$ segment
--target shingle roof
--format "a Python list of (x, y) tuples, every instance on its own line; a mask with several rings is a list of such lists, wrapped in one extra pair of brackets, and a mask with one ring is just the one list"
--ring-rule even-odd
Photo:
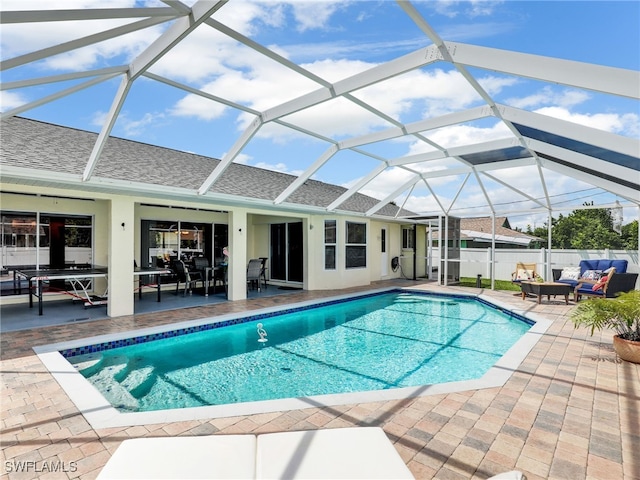
[[(94, 173), (96, 179), (109, 179), (193, 190), (194, 194), (221, 160), (114, 137), (109, 137)], [(13, 117), (2, 121), (1, 128), (0, 163), (4, 166), (10, 166), (75, 175), (81, 175), (97, 139), (98, 134), (19, 117)], [(274, 201), (282, 191), (296, 179), (294, 175), (233, 163), (211, 187), (210, 192), (245, 198)], [(345, 192), (346, 188), (310, 179), (287, 200), (288, 204), (325, 208)], [(339, 207), (340, 211), (363, 213), (378, 204), (380, 200), (357, 193)], [(392, 217), (398, 215), (398, 207), (389, 203), (377, 212), (378, 215)], [(398, 216), (411, 216), (413, 212), (402, 209)]]
[[(460, 222), (460, 228), (463, 234), (468, 238), (474, 238), (473, 232), (477, 232), (487, 234), (492, 234), (492, 217), (476, 217), (474, 218), (462, 218)], [(528, 240), (540, 240), (539, 238), (516, 231), (509, 228), (509, 223), (506, 216), (495, 217), (495, 236), (511, 237), (515, 239)]]

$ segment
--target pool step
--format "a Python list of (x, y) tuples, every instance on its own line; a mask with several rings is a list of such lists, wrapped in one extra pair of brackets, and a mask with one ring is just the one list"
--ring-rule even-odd
[(120, 384), (116, 378), (119, 374), (127, 369), (129, 360), (127, 356), (121, 355), (115, 356), (107, 356), (103, 358), (100, 363), (100, 370), (89, 378), (91, 382), (101, 391), (107, 400), (116, 408), (133, 411), (137, 411), (138, 407), (138, 402), (125, 387)]
[(120, 382), (122, 386), (128, 390), (133, 397), (140, 398), (147, 394), (153, 386), (157, 378), (154, 372), (154, 367), (146, 365), (128, 372), (128, 375)]
[(76, 368), (76, 370), (86, 377), (89, 377), (93, 375), (100, 369), (103, 358), (102, 352), (95, 352), (76, 356), (69, 359), (70, 363)]

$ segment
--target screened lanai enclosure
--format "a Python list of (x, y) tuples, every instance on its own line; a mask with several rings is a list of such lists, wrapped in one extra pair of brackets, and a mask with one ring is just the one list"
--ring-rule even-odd
[[(628, 221), (638, 217), (640, 202), (640, 174), (638, 41), (630, 37), (625, 45), (627, 59), (608, 64), (608, 56), (589, 52), (602, 61), (590, 62), (581, 38), (563, 38), (562, 18), (556, 20), (545, 35), (559, 40), (552, 44), (532, 40), (524, 51), (515, 51), (501, 27), (477, 16), (453, 29), (452, 15), (442, 15), (440, 2), (256, 2), (203, 0), (189, 1), (137, 1), (81, 5), (73, 2), (2, 2), (2, 136), (11, 135), (11, 118), (22, 117), (97, 133), (90, 151), (74, 169), (53, 171), (46, 158), (27, 166), (20, 156), (2, 156), (2, 181), (5, 191), (24, 185), (136, 195), (141, 193), (190, 201), (198, 205), (234, 205), (304, 213), (348, 213), (379, 220), (384, 209), (394, 205), (393, 220), (425, 226), (439, 222), (439, 230), (447, 232), (447, 218), (506, 215), (527, 222), (550, 222), (551, 216), (582, 208), (622, 208)], [(188, 186), (170, 187), (160, 178), (126, 178), (105, 148), (115, 136), (220, 160)], [(231, 165), (249, 165), (283, 173), (287, 176), (260, 192), (228, 187), (223, 180)], [(309, 199), (303, 188), (313, 179), (342, 187), (330, 195)], [(602, 42), (614, 41), (615, 30), (593, 25)], [(364, 209), (354, 208), (363, 194), (376, 200)], [(540, 36), (522, 20), (520, 36)], [(590, 6), (610, 13), (608, 2), (589, 2)], [(573, 22), (576, 12), (564, 11), (565, 22)], [(554, 2), (548, 2), (549, 15), (555, 15)], [(190, 172), (174, 171), (176, 177)]]
[[(390, 201), (410, 206), (418, 214), (485, 215), (504, 211), (511, 201), (518, 204), (508, 212), (537, 211), (546, 213), (581, 206), (582, 197), (571, 204), (569, 195), (585, 184), (614, 194), (626, 206), (637, 206), (640, 198), (640, 162), (638, 137), (620, 135), (610, 129), (598, 129), (509, 99), (509, 88), (498, 88), (494, 85), (527, 84), (531, 92), (570, 89), (575, 95), (606, 96), (614, 107), (637, 115), (640, 81), (638, 71), (554, 57), (554, 50), (538, 54), (511, 51), (507, 44), (500, 48), (464, 43), (444, 28), (440, 32), (430, 19), (436, 17), (428, 2), (382, 2), (414, 41), (403, 49), (408, 50), (386, 61), (346, 62), (356, 56), (310, 49), (310, 52), (287, 51), (286, 29), (296, 26), (263, 23), (259, 29), (250, 21), (258, 15), (276, 14), (277, 3), (202, 0), (197, 2), (130, 2), (130, 7), (104, 6), (74, 10), (72, 2), (50, 3), (56, 10), (31, 10), (29, 2), (3, 2), (1, 21), (3, 28), (2, 89), (5, 95), (2, 119), (23, 114), (55, 123), (95, 128), (100, 134), (82, 171), (58, 181), (86, 186), (97, 180), (97, 167), (110, 161), (101, 155), (109, 135), (123, 136), (132, 106), (144, 102), (147, 112), (171, 111), (190, 125), (198, 118), (205, 124), (193, 129), (192, 136), (211, 135), (208, 151), (223, 160), (192, 193), (195, 196), (216, 197), (216, 182), (232, 162), (244, 162), (248, 156), (256, 163), (288, 162), (286, 144), (281, 151), (281, 158), (260, 158), (259, 152), (267, 141), (290, 139), (309, 145), (304, 156), (296, 158), (296, 177), (271, 203), (279, 206), (294, 202), (295, 193), (309, 177), (350, 186), (344, 194), (323, 206), (327, 211), (339, 210), (356, 192), (374, 192), (381, 201), (365, 213), (371, 216)], [(444, 76), (468, 99), (455, 103), (439, 104), (442, 97), (425, 88), (402, 97), (395, 92), (437, 76)], [(370, 18), (362, 21), (377, 30), (386, 11), (374, 8), (373, 2), (359, 2)], [(492, 137), (474, 141), (452, 133), (454, 129), (491, 129)], [(235, 134), (224, 140), (216, 137), (217, 123), (223, 120), (234, 125)], [(353, 164), (350, 179), (332, 182), (334, 171), (346, 163)], [(272, 84), (265, 98), (255, 98), (250, 87), (259, 81)], [(3, 178), (6, 181), (20, 175), (20, 164), (3, 164)], [(322, 71), (321, 62), (344, 59), (344, 68)], [(572, 185), (563, 192), (552, 179), (565, 176)], [(55, 35), (41, 35), (42, 40), (26, 40), (35, 31), (55, 31)], [(87, 112), (103, 112), (99, 121), (88, 122)], [(349, 32), (333, 32), (335, 42), (347, 40)], [(394, 96), (413, 105), (398, 108)], [(346, 120), (358, 123), (357, 129), (339, 124)], [(74, 104), (74, 116), (61, 113)], [(237, 79), (237, 89), (222, 84)], [(86, 103), (83, 107), (73, 103), (73, 96)], [(53, 181), (44, 170), (40, 181)], [(187, 135), (178, 146), (190, 147)], [(628, 43), (630, 57), (637, 49)]]

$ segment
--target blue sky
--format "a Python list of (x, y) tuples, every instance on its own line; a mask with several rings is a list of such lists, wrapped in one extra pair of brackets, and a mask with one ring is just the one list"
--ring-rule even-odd
[[(640, 1), (475, 1), (416, 1), (412, 3), (443, 40), (635, 70), (640, 70)], [(214, 18), (332, 83), (432, 43), (394, 1), (250, 2), (231, 1), (219, 10)], [(317, 89), (318, 85), (207, 27), (201, 27), (155, 65), (149, 71), (260, 111)], [(249, 124), (253, 116), (148, 79), (135, 82), (111, 135), (222, 159)], [(639, 102), (470, 68), (496, 102), (545, 114), (637, 139), (640, 132)], [(406, 123), (478, 106), (478, 94), (464, 85), (458, 73), (448, 66), (437, 64), (364, 89), (355, 94), (391, 117)], [(1, 72), (3, 82), (127, 64), (167, 27), (160, 24), (142, 31)], [(270, 123), (260, 130), (235, 161), (294, 174), (302, 172), (327, 150), (327, 144)], [(29, 118), (99, 132), (120, 80), (113, 79), (20, 114)], [(123, 20), (96, 20), (73, 25), (69, 22), (2, 25), (2, 60), (121, 25)], [(331, 101), (290, 117), (296, 124), (339, 140), (390, 127), (379, 119), (342, 101)], [(378, 161), (346, 151), (339, 153), (313, 176), (317, 179), (347, 187), (377, 166)], [(446, 147), (498, 138), (504, 134), (493, 120), (485, 120), (436, 131), (433, 138)], [(105, 8), (104, 0), (2, 0), (2, 10)], [(63, 82), (0, 92), (2, 112), (78, 83)], [(379, 143), (369, 151), (389, 159), (419, 152), (424, 147), (406, 139)], [(367, 187), (366, 193), (382, 198), (404, 179), (402, 171), (389, 171)], [(576, 183), (574, 198), (606, 204), (616, 199)], [(427, 194), (415, 193), (405, 206), (419, 213), (434, 206)], [(110, 0), (108, 7), (165, 6), (159, 2), (137, 2), (133, 0)], [(512, 224), (524, 226), (545, 221), (513, 210)], [(443, 198), (454, 198), (458, 186), (437, 181), (434, 187)], [(557, 191), (567, 191), (558, 179)], [(467, 204), (474, 201), (470, 193)]]

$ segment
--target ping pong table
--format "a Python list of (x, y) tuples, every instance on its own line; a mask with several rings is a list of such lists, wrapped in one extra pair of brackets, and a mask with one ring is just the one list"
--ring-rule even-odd
[[(39, 314), (43, 316), (43, 305), (44, 283), (59, 280), (69, 282), (71, 289), (59, 289), (49, 290), (73, 296), (74, 300), (82, 301), (85, 307), (104, 305), (108, 303), (107, 290), (101, 295), (93, 295), (89, 293), (92, 286), (92, 280), (96, 278), (108, 278), (108, 268), (100, 266), (83, 267), (58, 269), (45, 268), (18, 270), (14, 270), (14, 282), (17, 286), (18, 293), (21, 293), (21, 282), (15, 280), (24, 279), (28, 280), (29, 298), (29, 308), (33, 308), (33, 298), (37, 297)], [(170, 269), (147, 267), (135, 267), (133, 275), (138, 278), (140, 298), (143, 286), (150, 286), (157, 289), (157, 301), (161, 302), (161, 288), (160, 275), (172, 273)], [(155, 283), (143, 283), (143, 276), (149, 276), (155, 279)]]
[[(69, 282), (71, 286), (71, 290), (63, 289), (53, 290), (59, 293), (68, 294), (75, 299), (83, 301), (85, 306), (105, 305), (107, 303), (106, 292), (103, 296), (91, 295), (89, 292), (93, 279), (102, 277), (107, 279), (108, 271), (106, 267), (96, 266), (91, 266), (84, 268), (76, 268), (72, 267), (60, 269), (42, 268), (23, 270), (14, 270), (14, 278), (20, 279), (23, 278), (28, 281), (29, 299), (29, 307), (33, 309), (33, 297), (38, 298), (38, 303), (39, 315), (43, 315), (43, 307), (44, 283), (59, 280)], [(21, 282), (18, 281), (18, 293), (21, 293)]]

